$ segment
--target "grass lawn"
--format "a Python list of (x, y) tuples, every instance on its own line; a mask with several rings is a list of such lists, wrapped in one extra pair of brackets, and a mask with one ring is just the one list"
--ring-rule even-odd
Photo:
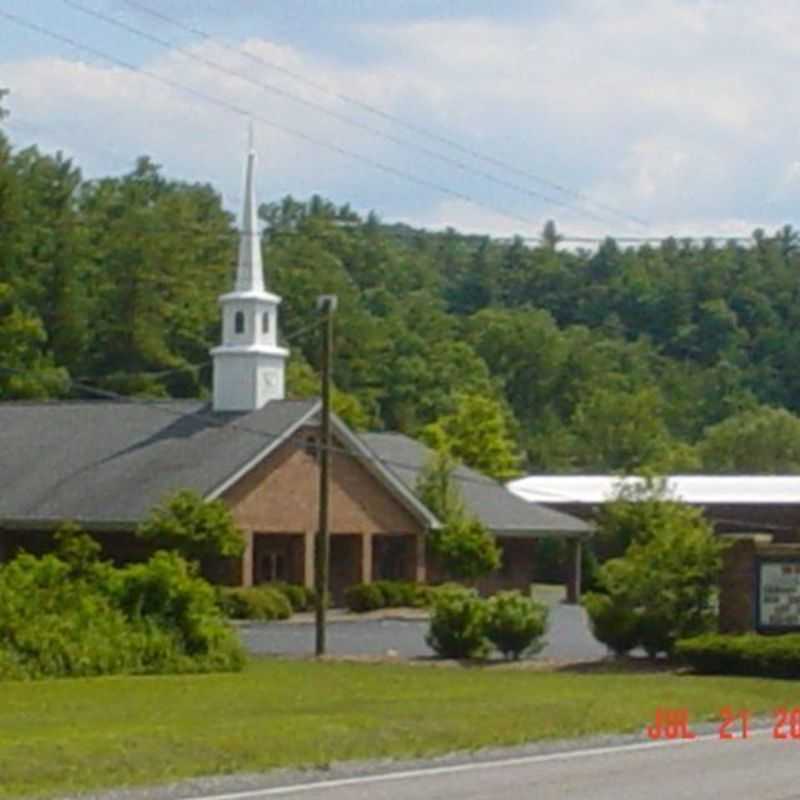
[(104, 787), (163, 783), (196, 775), (261, 770), (284, 766), (322, 766), (334, 761), (375, 757), (407, 757), (609, 731), (641, 730), (659, 707), (686, 707), (695, 719), (710, 718), (724, 705), (766, 713), (781, 705), (798, 705), (798, 687), (791, 682), (737, 678), (705, 678), (653, 673), (581, 674), (568, 672), (546, 673), (492, 668), (468, 669), (389, 664), (265, 660), (252, 662), (242, 674), (180, 677), (114, 678), (0, 684), (0, 798), (37, 794), (54, 795)]

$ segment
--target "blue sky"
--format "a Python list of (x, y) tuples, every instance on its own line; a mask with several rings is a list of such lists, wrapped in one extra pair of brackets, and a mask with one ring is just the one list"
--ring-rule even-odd
[[(375, 209), (386, 219), (502, 234), (535, 234), (550, 217), (569, 235), (738, 234), (795, 222), (800, 193), (800, 89), (792, 79), (800, 60), (800, 13), (794, 0), (774, 0), (759, 14), (749, 0), (505, 0), (498, 4), (466, 0), (137, 0), (213, 35), (209, 41), (135, 10), (124, 0), (72, 0), (171, 43), (166, 48), (79, 12), (63, 0), (5, 0), (1, 9), (113, 55), (165, 80), (198, 90), (255, 116), (262, 200), (319, 193), (362, 210)], [(214, 183), (232, 208), (237, 204), (246, 131), (245, 117), (0, 18), (0, 85), (11, 89), (8, 134), (18, 147), (33, 142), (71, 154), (89, 176), (124, 172), (138, 154), (150, 154), (170, 176)], [(464, 146), (472, 155), (408, 129), (398, 119)], [(387, 112), (393, 119), (371, 114), (334, 96), (344, 95)], [(329, 89), (323, 93), (275, 68), (293, 71)], [(316, 144), (269, 126), (269, 122), (306, 134)], [(362, 160), (345, 157), (340, 148), (359, 155)]]

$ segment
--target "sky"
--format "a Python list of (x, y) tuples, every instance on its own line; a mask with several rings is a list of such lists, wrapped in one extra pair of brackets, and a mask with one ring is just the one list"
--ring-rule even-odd
[[(384, 221), (502, 235), (535, 236), (550, 218), (569, 236), (736, 236), (798, 222), (800, 175), (800, 6), (791, 0), (581, 0), (182, 0), (0, 0), (0, 86), (10, 89), (4, 130), (18, 148), (35, 142), (48, 151), (61, 150), (79, 163), (87, 177), (127, 172), (138, 155), (149, 154), (169, 177), (214, 184), (232, 210), (239, 206), (248, 121), (252, 120), (259, 159), (259, 197), (265, 201), (316, 194), (365, 212), (374, 209)], [(2, 15), (11, 14), (42, 29), (28, 29)], [(168, 19), (157, 18), (134, 5), (155, 9)]]

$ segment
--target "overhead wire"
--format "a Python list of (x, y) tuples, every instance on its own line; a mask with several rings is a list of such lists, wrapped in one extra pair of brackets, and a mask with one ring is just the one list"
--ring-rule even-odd
[(465, 162), (366, 124), (281, 88), (264, 82), (179, 46), (175, 43), (152, 34), (116, 18), (90, 8), (75, 0), (61, 0), (67, 6), (174, 52), (216, 71), (246, 82), (259, 88), (326, 115), (341, 122), (396, 144), (407, 147), (464, 172), (470, 173), (508, 189), (548, 203), (580, 213), (596, 221), (605, 221), (598, 214), (575, 204), (542, 193), (504, 179), (484, 170), (473, 167)]
[[(754, 241), (752, 235), (700, 234), (681, 234), (642, 236), (621, 235), (589, 236), (558, 233), (557, 240), (568, 244), (600, 244), (610, 241), (621, 244), (656, 244), (673, 241), (678, 242), (706, 242), (741, 243)], [(433, 230), (421, 228), (398, 228), (392, 223), (381, 223), (390, 238), (411, 239), (424, 235), (445, 236), (450, 235), (449, 230)], [(117, 162), (122, 170), (124, 161), (128, 158), (127, 168), (132, 169), (142, 154), (126, 157), (116, 149), (95, 143), (81, 143), (80, 150), (107, 154)], [(516, 241), (532, 244), (541, 244), (541, 237), (519, 236), (492, 236), (481, 233), (454, 233), (462, 239), (489, 240), (495, 243), (504, 244)], [(57, 133), (55, 127), (27, 121), (21, 121), (13, 115), (0, 123), (1, 128)], [(303, 231), (283, 230), (274, 230), (266, 235), (268, 239), (303, 234)], [(201, 226), (183, 226), (181, 231), (194, 232), (208, 237), (208, 231)], [(335, 226), (343, 229), (356, 228), (363, 223), (337, 220)], [(239, 205), (242, 198), (238, 195), (229, 197), (231, 203)], [(161, 230), (174, 234), (175, 226), (164, 226)], [(221, 239), (229, 239), (230, 233), (214, 234)], [(96, 182), (104, 178), (91, 178), (89, 182)], [(70, 146), (70, 150), (76, 151), (78, 147)]]
[(517, 165), (481, 152), (417, 124), (411, 123), (372, 104), (327, 87), (296, 71), (252, 53), (245, 48), (232, 46), (198, 27), (182, 21), (135, 0), (123, 0), (128, 6), (194, 35), (227, 51), (248, 59), (252, 62), (276, 71), (318, 91), (326, 94), (363, 111), (403, 127), (418, 135), (479, 160), (545, 186), (645, 227), (650, 223), (631, 213), (600, 202), (580, 192), (521, 168)]
[(106, 60), (134, 73), (141, 75), (229, 112), (279, 131), (285, 134), (368, 165), (375, 169), (402, 179), (406, 181), (449, 196), (530, 227), (534, 224), (532, 220), (506, 209), (502, 209), (477, 199), (463, 191), (452, 189), (440, 183), (416, 175), (333, 143), (319, 139), (303, 131), (274, 121), (228, 101), (143, 68), (39, 24), (1, 9), (0, 17), (29, 30)]
[[(413, 183), (456, 198), (529, 226), (531, 221), (513, 212), (492, 206), (467, 194), (375, 160), (332, 143), (320, 140), (301, 131), (275, 122), (190, 86), (185, 85), (132, 64), (84, 43), (14, 14), (0, 9), (0, 17), (27, 29), (91, 54), (189, 95), (243, 117), (248, 118), (292, 136), (364, 163), (374, 168)], [(643, 244), (675, 240), (680, 241), (752, 241), (752, 236), (720, 235), (710, 235), (664, 236), (592, 236), (558, 235), (559, 241), (577, 244), (598, 244), (610, 240), (630, 244)], [(498, 241), (518, 239), (528, 242), (542, 242), (540, 235), (519, 237), (507, 237)], [(482, 234), (462, 234), (466, 237), (480, 238)]]

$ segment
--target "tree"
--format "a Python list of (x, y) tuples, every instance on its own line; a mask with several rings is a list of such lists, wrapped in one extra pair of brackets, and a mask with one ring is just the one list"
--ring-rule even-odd
[(452, 480), (455, 463), (447, 453), (437, 453), (427, 465), (417, 481), (417, 493), (422, 501), (442, 523), (442, 527), (430, 532), (429, 539), (432, 549), (441, 560), (444, 567), (454, 577), (465, 580), (474, 580), (496, 570), (500, 564), (500, 551), (491, 534), (477, 518), (466, 512), (460, 493)]
[(665, 498), (657, 484), (651, 484), (636, 497), (623, 496), (608, 506), (597, 523), (601, 536), (621, 542), (629, 542), (623, 556), (608, 560), (598, 571), (597, 580), (604, 600), (587, 594), (586, 605), (597, 636), (607, 636), (609, 645), (617, 649), (625, 642), (625, 649), (641, 644), (651, 656), (664, 652), (671, 655), (676, 640), (708, 631), (713, 619), (711, 603), (719, 572), (724, 544), (716, 536), (700, 510)]
[(17, 153), (12, 160), (12, 166), (21, 187), (21, 204), (27, 217), (37, 223), (26, 227), (22, 240), (19, 273), (15, 281), (21, 300), (33, 309), (44, 325), (48, 347), (57, 363), (67, 368), (74, 374), (82, 374), (85, 351), (89, 338), (89, 315), (88, 294), (92, 285), (91, 252), (87, 232), (79, 208), (79, 195), (82, 182), (81, 170), (59, 152), (52, 156), (40, 153), (36, 147), (29, 147)]
[(505, 481), (519, 475), (520, 456), (510, 430), (509, 414), (498, 401), (491, 397), (476, 395), (459, 394), (456, 399), (456, 408), (454, 412), (444, 416), (422, 429), (419, 437), (433, 449), (447, 453), (457, 460), (499, 481)]
[(0, 399), (38, 399), (58, 396), (66, 390), (67, 376), (64, 370), (56, 368), (45, 351), (46, 337), (41, 321), (18, 306), (15, 293), (9, 285), (0, 283)]
[[(321, 391), (320, 378), (310, 365), (299, 357), (293, 356), (289, 361), (286, 372), (287, 396), (293, 399), (302, 399), (318, 397)], [(350, 427), (355, 430), (366, 430), (371, 426), (372, 419), (356, 396), (349, 393), (343, 392), (334, 386), (332, 390), (332, 407), (334, 412)]]
[(195, 560), (217, 557), (240, 557), (245, 547), (243, 535), (236, 525), (226, 505), (220, 500), (207, 501), (193, 491), (181, 490), (167, 499), (154, 509), (137, 530), (138, 537), (163, 549), (175, 550), (188, 559)]
[(762, 407), (740, 412), (707, 429), (699, 445), (699, 452), (704, 468), (710, 471), (728, 473), (800, 473), (800, 419), (785, 409)]
[(591, 470), (611, 470), (635, 473), (644, 469), (654, 469), (665, 472), (696, 466), (696, 458), (689, 447), (673, 441), (662, 417), (661, 409), (663, 401), (656, 389), (643, 388), (636, 391), (598, 387), (589, 392), (579, 403), (572, 419), (572, 431), (575, 437), (578, 461), (583, 468)]

